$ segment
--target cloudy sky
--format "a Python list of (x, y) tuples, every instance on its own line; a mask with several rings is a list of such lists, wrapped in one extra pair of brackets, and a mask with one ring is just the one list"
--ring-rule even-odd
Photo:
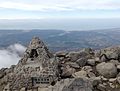
[(0, 29), (53, 29), (72, 30), (92, 30), (99, 29), (120, 28), (120, 0), (0, 0)]
[(120, 0), (0, 0), (0, 19), (39, 19), (56, 18), (120, 18)]

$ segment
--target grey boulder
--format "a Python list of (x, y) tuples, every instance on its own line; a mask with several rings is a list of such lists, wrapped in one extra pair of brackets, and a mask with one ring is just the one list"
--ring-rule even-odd
[(116, 77), (117, 73), (117, 67), (112, 63), (107, 63), (103, 62), (99, 64), (96, 66), (96, 68), (97, 72), (101, 75), (107, 78), (109, 78)]

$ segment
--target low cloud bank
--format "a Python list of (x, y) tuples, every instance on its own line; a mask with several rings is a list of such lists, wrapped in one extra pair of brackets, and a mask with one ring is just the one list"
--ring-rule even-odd
[(21, 58), (21, 57), (26, 49), (26, 47), (20, 44), (17, 43), (9, 46), (5, 49), (1, 49), (0, 52), (0, 68), (5, 67), (11, 67), (9, 66), (14, 65), (18, 63), (18, 62)]

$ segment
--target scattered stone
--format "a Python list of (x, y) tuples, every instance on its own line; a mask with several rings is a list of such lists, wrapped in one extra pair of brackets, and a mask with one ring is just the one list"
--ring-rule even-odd
[(108, 80), (108, 79), (102, 76), (101, 77), (101, 78), (103, 82), (107, 82)]
[(67, 56), (70, 57), (71, 61), (74, 62), (80, 58), (80, 53), (78, 52), (69, 52)]
[(95, 57), (95, 61), (96, 63), (100, 63), (101, 61), (99, 57)]
[(95, 64), (95, 59), (88, 59), (87, 61), (87, 65), (88, 64), (92, 66), (96, 65)]
[(116, 82), (116, 78), (110, 78), (109, 81), (110, 82), (112, 83)]
[(92, 90), (93, 88), (91, 82), (85, 78), (78, 78), (74, 79), (71, 83), (70, 81), (67, 85), (63, 87), (62, 91), (94, 91)]
[(118, 57), (118, 54), (115, 52), (110, 52), (107, 54), (106, 52), (106, 54), (109, 60), (110, 59), (114, 59), (115, 60), (116, 59), (117, 61)]
[(67, 54), (69, 54), (65, 51), (60, 51), (58, 52), (57, 53), (56, 51), (55, 56), (60, 57), (66, 57)]
[(105, 86), (107, 86), (109, 84), (105, 82), (101, 83)]
[(116, 66), (120, 64), (118, 60), (110, 60), (110, 63), (112, 63), (116, 65)]
[(94, 54), (94, 50), (90, 48), (85, 48), (81, 51), (88, 53), (86, 54)]
[(120, 70), (120, 65), (117, 65), (117, 69)]
[(106, 88), (107, 87), (102, 84), (98, 84), (100, 85), (97, 85), (97, 89), (101, 91), (107, 91)]
[(108, 59), (106, 55), (107, 54), (102, 54), (100, 57), (100, 61), (103, 62), (109, 61), (108, 60)]
[(111, 88), (115, 88), (115, 85), (113, 83), (109, 83), (109, 85)]
[(64, 77), (68, 77), (72, 76), (73, 73), (75, 73), (75, 69), (70, 67), (68, 64), (67, 66), (66, 66), (62, 69), (62, 73), (61, 76)]
[(117, 69), (113, 63), (107, 63), (103, 62), (99, 64), (96, 66), (96, 68), (98, 73), (103, 76), (107, 78), (109, 78), (116, 77), (117, 73)]
[(85, 58), (81, 58), (77, 60), (76, 63), (81, 67), (85, 66), (85, 65), (87, 61), (87, 59)]
[(100, 82), (101, 84), (101, 78), (99, 77), (93, 77), (95, 78), (90, 78), (90, 79), (92, 83), (92, 85), (96, 87)]
[(101, 54), (101, 51), (99, 50), (95, 50), (94, 53), (96, 58), (99, 58)]
[(75, 62), (68, 62), (64, 64), (68, 65), (73, 68), (78, 69), (81, 67)]
[(70, 58), (72, 62), (74, 62), (81, 58), (88, 58), (89, 54), (89, 53), (84, 50), (84, 52), (82, 49), (81, 51), (75, 52), (75, 51), (67, 53), (69, 54), (66, 56)]
[(120, 77), (117, 77), (117, 81), (120, 85)]
[(81, 69), (87, 72), (92, 72), (93, 70), (91, 66), (85, 66)]
[(117, 77), (120, 77), (120, 71), (117, 75)]
[(86, 77), (87, 77), (87, 72), (85, 71), (81, 71), (77, 72), (71, 75), (75, 78)]
[(108, 48), (107, 48), (103, 50), (101, 50), (101, 54), (104, 55), (105, 54), (107, 59), (110, 60), (114, 59), (112, 60), (118, 60), (119, 58), (119, 54), (120, 48), (118, 47), (112, 47), (114, 48), (110, 47)]
[(87, 75), (90, 79), (91, 78), (96, 77), (94, 73), (92, 72), (88, 72)]

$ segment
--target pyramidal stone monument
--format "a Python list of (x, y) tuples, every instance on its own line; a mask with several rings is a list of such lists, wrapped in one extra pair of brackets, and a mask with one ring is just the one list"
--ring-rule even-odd
[(38, 37), (34, 37), (28, 46), (25, 52), (23, 57), (16, 66), (13, 71), (8, 77), (9, 77), (9, 81), (8, 79), (9, 84), (8, 85), (10, 86), (6, 86), (11, 90), (9, 91), (18, 91), (22, 88), (31, 89), (34, 87), (37, 87), (38, 85), (43, 87), (46, 86), (50, 85), (56, 81), (57, 79), (57, 63), (56, 64), (55, 66), (55, 62), (56, 62), (54, 57), (53, 56), (49, 51), (45, 45)]

